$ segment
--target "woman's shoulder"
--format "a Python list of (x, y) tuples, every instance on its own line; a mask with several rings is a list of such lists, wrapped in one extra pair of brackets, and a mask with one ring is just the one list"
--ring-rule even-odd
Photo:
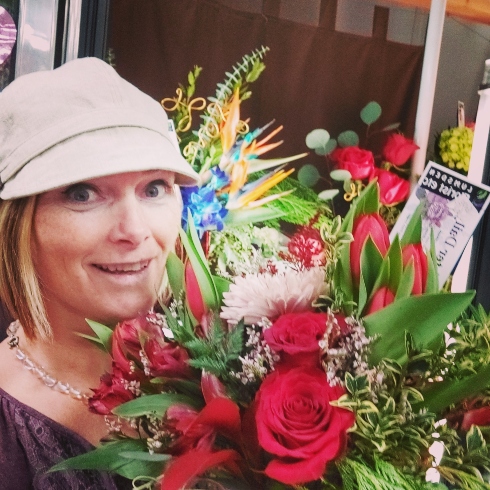
[(40, 413), (20, 402), (0, 388), (0, 482), (12, 482), (13, 487), (0, 487), (4, 490), (32, 489), (37, 490), (59, 490), (69, 488), (76, 488), (82, 490), (94, 490), (102, 488), (116, 490), (116, 486), (113, 480), (109, 475), (93, 471), (76, 471), (52, 473), (48, 474), (47, 470), (60, 461), (84, 453), (93, 447), (76, 434)]

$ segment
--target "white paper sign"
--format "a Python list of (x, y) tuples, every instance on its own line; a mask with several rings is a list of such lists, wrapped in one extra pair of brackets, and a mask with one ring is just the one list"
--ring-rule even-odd
[(429, 161), (416, 187), (409, 198), (390, 235), (391, 240), (397, 235), (402, 236), (412, 216), (419, 205), (423, 205), (422, 214), (422, 245), (429, 250), (431, 229), (434, 233), (438, 270), (439, 286), (442, 287), (452, 272), (490, 201), (490, 187), (479, 183), (475, 184), (462, 175), (447, 168)]

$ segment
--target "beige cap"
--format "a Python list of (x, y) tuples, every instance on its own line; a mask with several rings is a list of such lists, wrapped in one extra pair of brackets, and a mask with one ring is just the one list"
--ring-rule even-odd
[(126, 172), (161, 169), (175, 172), (177, 185), (197, 185), (199, 176), (181, 155), (167, 115), (159, 103), (120, 77), (111, 66), (97, 58), (82, 58), (68, 62), (55, 70), (31, 73), (15, 80), (0, 93), (0, 198), (6, 200), (36, 194), (82, 181), (102, 176)]

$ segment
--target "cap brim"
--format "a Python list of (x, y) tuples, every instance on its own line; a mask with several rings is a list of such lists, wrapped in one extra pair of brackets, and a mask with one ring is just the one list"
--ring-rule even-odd
[(175, 173), (175, 181), (178, 185), (187, 186), (197, 185), (200, 177), (185, 160), (169, 140), (157, 132), (138, 127), (114, 127), (81, 134), (59, 143), (30, 161), (14, 176), (6, 182), (0, 194), (1, 199), (12, 199), (37, 194), (78, 182), (108, 175), (129, 172), (151, 170), (167, 170)]

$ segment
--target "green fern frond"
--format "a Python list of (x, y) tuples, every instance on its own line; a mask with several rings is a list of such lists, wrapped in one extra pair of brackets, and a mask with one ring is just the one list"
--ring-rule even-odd
[(269, 203), (265, 206), (285, 213), (281, 219), (289, 223), (297, 225), (307, 225), (314, 217), (319, 216), (321, 221), (329, 218), (333, 214), (330, 208), (324, 201), (320, 200), (315, 192), (302, 184), (294, 178), (289, 177), (276, 185), (268, 194), (275, 194), (294, 189), (292, 193)]

